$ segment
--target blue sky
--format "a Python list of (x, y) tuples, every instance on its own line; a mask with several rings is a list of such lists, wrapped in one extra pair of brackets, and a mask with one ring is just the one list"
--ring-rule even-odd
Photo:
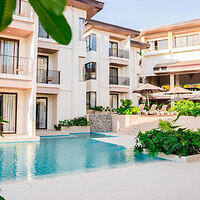
[(93, 19), (126, 27), (139, 30), (177, 22), (200, 18), (200, 0), (101, 0), (105, 2), (104, 9), (97, 14)]

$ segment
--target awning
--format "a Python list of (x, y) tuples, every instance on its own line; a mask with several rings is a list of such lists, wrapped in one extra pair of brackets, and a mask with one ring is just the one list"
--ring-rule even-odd
[(193, 60), (191, 61), (185, 61), (179, 62), (177, 61), (165, 63), (156, 64), (154, 68), (154, 73), (157, 74), (162, 74), (177, 73), (192, 72), (190, 73), (200, 72), (200, 60)]

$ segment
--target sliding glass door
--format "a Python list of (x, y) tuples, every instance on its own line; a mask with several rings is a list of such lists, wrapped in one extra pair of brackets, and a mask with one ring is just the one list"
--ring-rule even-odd
[(17, 107), (17, 94), (11, 94), (1, 93), (0, 96), (0, 117), (4, 120), (8, 121), (10, 123), (6, 123), (0, 124), (0, 128), (1, 132), (6, 133), (16, 133), (16, 125)]
[(17, 74), (18, 64), (18, 60), (19, 42), (17, 40), (13, 40), (9, 39), (0, 38), (0, 73), (13, 74)]
[(47, 129), (47, 112), (48, 102), (48, 98), (46, 97), (37, 97), (36, 104), (36, 128), (39, 129)]

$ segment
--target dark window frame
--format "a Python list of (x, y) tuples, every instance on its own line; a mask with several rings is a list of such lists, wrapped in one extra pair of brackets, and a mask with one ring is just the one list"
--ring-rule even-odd
[[(3, 132), (2, 130), (3, 134), (16, 134), (17, 132), (17, 115), (18, 111), (17, 107), (18, 101), (18, 93), (3, 92), (0, 92), (0, 96), (1, 94), (2, 96), (3, 97), (3, 95), (6, 94), (11, 95), (15, 95), (16, 96), (15, 109), (16, 113), (15, 111), (15, 132)], [(2, 113), (3, 111), (3, 99), (4, 98), (2, 98), (2, 102), (0, 116), (3, 117)], [(0, 126), (0, 130), (1, 129), (4, 127)]]
[[(47, 129), (48, 119), (48, 105), (49, 101), (48, 103), (48, 97), (36, 97), (36, 106), (37, 104), (37, 99), (45, 99), (46, 101), (46, 115), (45, 128), (38, 128), (37, 125), (37, 121), (36, 124), (36, 129), (42, 129), (40, 130), (44, 129), (43, 130)], [(37, 109), (36, 111), (36, 121), (37, 119)]]
[[(88, 62), (90, 63), (86, 63), (85, 66), (85, 80), (96, 80), (97, 65), (96, 62)], [(93, 73), (95, 73), (95, 77), (93, 79), (92, 75), (93, 77)]]
[[(92, 108), (91, 103), (91, 93), (94, 93), (95, 95), (95, 108), (97, 104), (97, 95), (96, 91), (89, 91), (91, 92), (86, 92), (86, 109), (91, 109)], [(88, 100), (89, 98), (89, 102), (87, 102), (87, 97), (89, 97)]]

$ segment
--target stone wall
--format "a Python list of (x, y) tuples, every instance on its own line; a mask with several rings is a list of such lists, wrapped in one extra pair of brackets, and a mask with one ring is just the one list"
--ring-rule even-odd
[(111, 133), (112, 129), (112, 116), (109, 114), (105, 114), (107, 115), (89, 115), (90, 127), (91, 127), (90, 131), (93, 132), (97, 132), (110, 131)]

